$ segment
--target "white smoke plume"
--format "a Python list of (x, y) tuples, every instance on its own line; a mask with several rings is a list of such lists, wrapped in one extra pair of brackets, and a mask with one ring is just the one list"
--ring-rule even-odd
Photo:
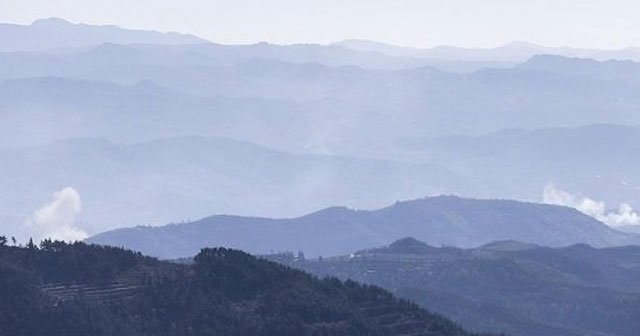
[(73, 241), (82, 240), (88, 237), (88, 234), (83, 230), (77, 227), (77, 218), (81, 211), (82, 207), (82, 203), (79, 193), (70, 186), (54, 193), (51, 201), (39, 209), (34, 212), (27, 222), (27, 225), (35, 241), (49, 238), (56, 240)]
[(552, 184), (548, 184), (544, 189), (543, 198), (543, 203), (565, 206), (574, 208), (610, 226), (636, 225), (640, 225), (640, 214), (633, 209), (628, 203), (622, 203), (619, 207), (617, 212), (609, 211), (607, 209), (606, 203), (601, 201), (597, 201), (587, 197), (583, 197), (557, 188)]

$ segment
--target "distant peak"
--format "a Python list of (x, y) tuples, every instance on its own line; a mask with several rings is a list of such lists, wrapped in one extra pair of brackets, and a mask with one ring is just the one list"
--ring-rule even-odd
[(33, 21), (32, 26), (69, 26), (74, 24), (66, 20), (59, 18), (52, 17), (52, 18), (41, 19)]
[(390, 245), (390, 247), (398, 247), (417, 246), (427, 246), (426, 244), (413, 237), (406, 237), (401, 239), (397, 240)]
[(389, 252), (400, 253), (416, 253), (418, 254), (428, 252), (433, 250), (434, 248), (421, 241), (418, 240), (412, 237), (407, 237), (396, 241), (389, 245), (388, 250)]
[(354, 212), (354, 210), (346, 207), (338, 206), (334, 206), (336, 207), (332, 207), (326, 208), (310, 214), (304, 217), (313, 216), (337, 216), (339, 215), (350, 214)]

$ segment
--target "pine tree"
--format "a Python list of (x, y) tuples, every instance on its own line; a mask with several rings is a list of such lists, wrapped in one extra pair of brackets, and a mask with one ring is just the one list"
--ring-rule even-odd
[(37, 247), (34, 243), (32, 238), (30, 238), (27, 245), (27, 249), (32, 250), (36, 250), (37, 248)]

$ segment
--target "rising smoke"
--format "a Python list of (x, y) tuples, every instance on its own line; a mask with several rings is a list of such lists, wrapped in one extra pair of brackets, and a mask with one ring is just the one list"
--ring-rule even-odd
[(574, 208), (610, 226), (640, 225), (640, 214), (633, 209), (628, 203), (623, 203), (619, 206), (617, 212), (608, 210), (605, 202), (599, 201), (578, 195), (556, 188), (553, 184), (549, 184), (544, 188), (543, 199), (543, 203), (565, 206)]
[(27, 221), (27, 226), (31, 235), (36, 241), (48, 238), (55, 240), (73, 241), (82, 240), (88, 237), (88, 234), (83, 230), (77, 227), (77, 218), (81, 211), (82, 207), (82, 203), (79, 193), (70, 186), (54, 193), (51, 201), (35, 211)]

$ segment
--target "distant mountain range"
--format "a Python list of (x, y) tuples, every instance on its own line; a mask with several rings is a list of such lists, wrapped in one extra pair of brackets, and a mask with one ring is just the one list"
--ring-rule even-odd
[[(636, 159), (630, 154), (640, 150), (640, 128), (626, 126), (601, 124), (575, 128), (555, 128), (531, 130), (521, 129), (505, 130), (477, 136), (451, 136), (436, 138), (410, 139), (403, 142), (400, 146), (408, 150), (403, 155), (412, 157), (414, 161), (426, 160), (439, 163), (456, 173), (467, 178), (469, 183), (485, 186), (477, 188), (489, 193), (501, 190), (510, 198), (527, 199), (534, 195), (542, 195), (541, 187), (551, 182), (582, 197), (588, 197), (605, 202), (614, 212), (618, 205), (626, 202), (635, 207), (640, 207), (640, 175), (636, 169)], [(485, 193), (483, 197), (496, 197)]]
[(499, 240), (511, 239), (548, 246), (566, 246), (578, 243), (584, 243), (596, 246), (614, 246), (640, 244), (640, 236), (617, 231), (573, 209), (549, 205), (497, 200), (477, 200), (443, 196), (403, 202), (376, 211), (353, 210), (345, 208), (329, 208), (303, 217), (288, 219), (274, 219), (232, 216), (214, 216), (190, 223), (176, 224), (160, 227), (139, 227), (116, 230), (99, 234), (88, 239), (90, 243), (125, 247), (163, 258), (175, 258), (191, 256), (204, 246), (224, 246), (244, 249), (252, 253), (264, 254), (276, 251), (301, 251), (310, 256), (333, 256), (347, 254), (355, 250), (382, 245), (388, 241), (407, 236), (413, 236), (437, 246), (473, 247)]
[(206, 40), (190, 35), (174, 33), (163, 33), (152, 31), (130, 30), (111, 25), (97, 26), (99, 25), (74, 24), (59, 18), (51, 18), (34, 21), (31, 25), (0, 24), (0, 52), (33, 51), (63, 51), (75, 48), (85, 48), (105, 43), (128, 44), (163, 44), (170, 45), (207, 43)]
[[(391, 154), (389, 159), (367, 159), (348, 156), (296, 154), (232, 139), (203, 137), (177, 137), (131, 144), (124, 144), (89, 138), (58, 141), (48, 145), (22, 148), (0, 149), (0, 184), (15, 193), (0, 194), (0, 211), (4, 220), (0, 225), (24, 237), (25, 232), (19, 233), (26, 218), (48, 201), (52, 192), (71, 186), (79, 192), (84, 204), (80, 225), (93, 234), (114, 228), (138, 225), (158, 225), (203, 217), (215, 213), (270, 217), (294, 217), (339, 203), (352, 208), (376, 209), (396, 201), (441, 194), (457, 194), (472, 197), (542, 200), (544, 186), (551, 183), (580, 197), (588, 197), (606, 202), (606, 211), (617, 211), (618, 204), (627, 202), (637, 209), (640, 190), (633, 157), (628, 154), (636, 147), (639, 132), (633, 127), (603, 125), (576, 129), (521, 130), (505, 131), (487, 135), (410, 140), (398, 147), (403, 150)], [(224, 130), (225, 123), (211, 122), (211, 126)], [(150, 122), (140, 135), (154, 126)], [(287, 131), (274, 129), (270, 132), (280, 131), (284, 138)], [(105, 104), (116, 104), (115, 100), (104, 100)], [(52, 124), (56, 127), (68, 127), (64, 124)], [(382, 245), (386, 241), (373, 241)]]
[[(20, 53), (24, 57), (26, 53), (39, 53), (41, 57), (43, 52), (52, 53), (62, 56), (77, 52), (82, 52), (101, 45), (126, 45), (158, 51), (159, 47), (176, 46), (180, 48), (165, 48), (163, 58), (167, 60), (180, 60), (174, 56), (180, 56), (209, 63), (227, 64), (240, 62), (255, 58), (275, 59), (298, 63), (318, 63), (335, 66), (352, 65), (383, 69), (396, 69), (417, 67), (436, 64), (448, 70), (466, 72), (489, 66), (508, 66), (512, 63), (498, 62), (484, 62), (448, 60), (432, 60), (424, 58), (404, 57), (360, 51), (335, 45), (305, 44), (277, 45), (264, 42), (247, 45), (220, 45), (192, 35), (151, 31), (125, 29), (112, 25), (99, 25), (75, 24), (59, 18), (51, 18), (34, 21), (31, 25), (0, 24), (0, 53)], [(115, 55), (102, 48), (101, 53), (93, 53), (101, 59)], [(147, 62), (154, 63), (151, 57)]]
[[(85, 202), (83, 223), (92, 234), (110, 228), (141, 224), (156, 225), (219, 213), (288, 218), (336, 204), (359, 208), (377, 208), (394, 201), (439, 194), (538, 201), (547, 183), (605, 202), (614, 209), (622, 202), (640, 207), (640, 181), (633, 152), (640, 123), (640, 64), (632, 61), (599, 61), (564, 56), (596, 57), (596, 51), (548, 49), (520, 42), (494, 50), (461, 50), (444, 47), (428, 50), (394, 47), (366, 41), (351, 41), (330, 45), (307, 44), (281, 45), (262, 43), (247, 45), (220, 45), (189, 36), (71, 23), (54, 18), (28, 25), (0, 25), (0, 109), (0, 185), (17, 193), (0, 195), (0, 227), (23, 227), (24, 219), (45, 203), (49, 194), (68, 186), (78, 189)], [(279, 153), (258, 161), (229, 149), (218, 157), (211, 138), (258, 144), (259, 152)], [(255, 178), (238, 178), (240, 171), (251, 171)], [(162, 179), (169, 187), (159, 188), (154, 178)], [(225, 141), (222, 147), (235, 148), (233, 141)], [(579, 167), (570, 164), (568, 158), (581, 162)], [(262, 163), (262, 171), (252, 172)], [(139, 160), (127, 159), (134, 153)]]
[(571, 57), (591, 58), (597, 60), (608, 60), (612, 59), (640, 61), (640, 48), (634, 47), (617, 50), (586, 49), (567, 47), (547, 47), (525, 42), (514, 42), (494, 48), (466, 48), (446, 45), (423, 49), (411, 47), (401, 47), (368, 40), (351, 39), (338, 42), (332, 45), (365, 52), (374, 52), (401, 57), (420, 57), (432, 59), (484, 62), (509, 62), (518, 63), (523, 62), (536, 55), (555, 55)]
[[(293, 49), (304, 49), (310, 47), (318, 47), (315, 49), (337, 52), (344, 54), (368, 53), (372, 57), (386, 56), (387, 60), (395, 58), (398, 63), (417, 64), (421, 58), (446, 65), (449, 62), (464, 64), (504, 65), (522, 62), (535, 55), (556, 55), (589, 58), (600, 60), (615, 59), (626, 59), (640, 61), (640, 49), (632, 47), (618, 50), (585, 49), (566, 47), (546, 47), (525, 42), (514, 42), (494, 48), (467, 48), (444, 45), (430, 48), (401, 47), (374, 41), (353, 39), (341, 41), (328, 45), (300, 44), (289, 46)], [(59, 52), (99, 45), (105, 43), (123, 44), (179, 45), (212, 44), (212, 42), (192, 35), (173, 32), (166, 33), (154, 31), (127, 29), (112, 25), (103, 25), (77, 24), (58, 18), (35, 20), (31, 25), (9, 24), (0, 24), (0, 52), (35, 51), (54, 51)], [(267, 47), (268, 43), (259, 43), (254, 46)]]
[(12, 216), (0, 226), (28, 240), (28, 233), (20, 232), (27, 217), (47, 202), (53, 192), (69, 186), (77, 190), (83, 202), (82, 213), (77, 224), (92, 234), (118, 227), (138, 225), (158, 225), (185, 220), (201, 218), (212, 213), (230, 213), (244, 215), (279, 216), (295, 216), (333, 205), (337, 196), (349, 206), (380, 207), (403, 198), (442, 193), (446, 188), (464, 189), (464, 180), (439, 165), (405, 163), (389, 160), (379, 160), (323, 155), (292, 154), (237, 140), (211, 137), (177, 137), (127, 145), (100, 139), (77, 139), (63, 140), (44, 146), (0, 150), (0, 185), (15, 192), (0, 194), (0, 210)]
[[(1, 105), (0, 145), (13, 146), (46, 142), (62, 138), (79, 137), (95, 134), (116, 141), (140, 141), (179, 135), (193, 135), (234, 137), (286, 150), (380, 157), (385, 149), (400, 137), (430, 137), (456, 134), (473, 135), (510, 128), (578, 127), (593, 124), (639, 125), (640, 86), (633, 74), (638, 72), (637, 63), (622, 63), (612, 75), (609, 63), (586, 63), (591, 70), (578, 75), (567, 65), (566, 72), (550, 70), (563, 61), (582, 68), (583, 60), (534, 59), (533, 65), (507, 69), (488, 69), (465, 75), (449, 73), (427, 68), (387, 71), (348, 67), (291, 63), (278, 60), (257, 59), (226, 66), (193, 64), (190, 59), (170, 65), (161, 59), (155, 65), (143, 47), (141, 57), (115, 56), (102, 59), (91, 56), (50, 56), (0, 55), (6, 65), (0, 72), (5, 81), (0, 84)], [(138, 52), (137, 47), (106, 47), (121, 50), (125, 54)], [(269, 133), (272, 129), (285, 130), (284, 138)], [(142, 129), (139, 124), (150, 124)]]
[(270, 258), (321, 276), (333, 276), (381, 286), (404, 298), (410, 299), (445, 315), (472, 330), (503, 332), (509, 335), (530, 336), (546, 335), (551, 336), (635, 336), (640, 327), (640, 286), (637, 280), (640, 275), (640, 247), (624, 247), (597, 249), (582, 244), (561, 248), (550, 248), (510, 241), (495, 242), (475, 249), (439, 248), (430, 246), (412, 238), (406, 238), (395, 242), (386, 247), (358, 251), (348, 256), (315, 260), (292, 259), (286, 255), (272, 256)]
[(571, 58), (549, 55), (538, 55), (532, 57), (526, 62), (517, 65), (517, 68), (534, 71), (541, 71), (577, 77), (597, 78), (598, 79), (613, 82), (626, 82), (632, 84), (640, 84), (640, 63), (629, 60), (608, 60), (600, 62), (592, 59), (584, 58)]
[[(13, 50), (8, 37), (0, 37), (0, 43), (8, 49), (0, 54), (0, 146), (34, 145), (71, 137), (103, 137), (120, 142), (143, 141), (180, 135), (222, 136), (255, 142), (282, 150), (382, 157), (398, 137), (430, 137), (456, 134), (475, 135), (510, 128), (576, 127), (600, 123), (640, 126), (638, 64), (631, 61), (597, 61), (559, 56), (536, 56), (542, 47), (519, 43), (495, 50), (527, 50), (529, 56), (505, 67), (490, 62), (467, 71), (468, 65), (441, 67), (442, 62), (459, 62), (455, 58), (402, 56), (362, 45), (376, 44), (369, 42), (346, 42), (328, 46), (310, 44), (285, 46), (262, 43), (251, 45), (219, 45), (188, 37), (141, 31), (132, 31), (110, 26), (76, 25), (57, 19), (48, 19), (26, 26), (6, 25), (5, 30), (43, 31), (55, 36), (80, 32), (88, 45), (59, 52)], [(34, 40), (53, 44), (56, 39), (38, 35)], [(71, 43), (77, 39), (70, 37), (63, 40)]]

